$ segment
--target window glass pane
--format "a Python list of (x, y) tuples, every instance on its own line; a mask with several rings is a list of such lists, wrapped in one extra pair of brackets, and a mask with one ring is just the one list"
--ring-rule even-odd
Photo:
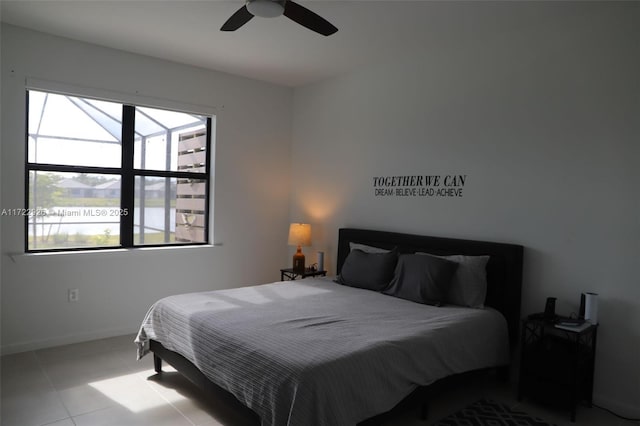
[(58, 173), (51, 172), (29, 171), (29, 209), (36, 214), (29, 216), (28, 224), (28, 250), (119, 246), (120, 218), (123, 214), (120, 208), (120, 198), (121, 184), (119, 176), (98, 174)]
[(121, 167), (121, 135), (122, 105), (117, 103), (92, 100), (65, 95), (29, 91), (29, 112), (28, 116), (29, 142), (29, 162), (33, 163), (107, 167)]
[(206, 147), (206, 117), (197, 115), (157, 109), (137, 107), (135, 119), (135, 143), (134, 166), (139, 169), (150, 170), (205, 172), (207, 158)]
[[(25, 203), (30, 215), (27, 220), (27, 250), (59, 250), (79, 248), (119, 247), (135, 245), (161, 245), (203, 243), (209, 242), (206, 223), (208, 176), (207, 126), (211, 117), (156, 108), (129, 106), (121, 103), (32, 90), (27, 90), (28, 105), (26, 133), (28, 198)], [(134, 165), (133, 181), (128, 180), (130, 170), (121, 168), (132, 160)], [(128, 123), (123, 123), (123, 111), (135, 110), (135, 116), (127, 116)], [(123, 141), (133, 141), (133, 150), (122, 150)], [(130, 194), (134, 195), (133, 205), (127, 195), (123, 200), (121, 193)], [(132, 214), (132, 222), (120, 220), (127, 214)], [(132, 155), (133, 159), (122, 159), (123, 154)], [(122, 187), (123, 182), (131, 182), (127, 188)], [(122, 131), (131, 132), (123, 138)]]
[(60, 164), (64, 165), (106, 167), (120, 167), (121, 157), (121, 146), (109, 143), (100, 143), (62, 139), (40, 137), (34, 139), (34, 148), (29, 151), (29, 158), (31, 162), (37, 163)]
[(135, 182), (134, 237), (134, 244), (138, 245), (174, 243), (202, 243), (207, 242), (205, 231), (206, 189), (206, 181), (142, 176), (137, 176)]

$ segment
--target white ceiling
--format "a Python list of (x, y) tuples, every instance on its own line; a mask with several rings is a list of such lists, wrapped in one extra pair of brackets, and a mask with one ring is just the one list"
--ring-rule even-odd
[(376, 61), (398, 52), (427, 51), (436, 45), (461, 43), (499, 31), (506, 26), (523, 25), (535, 18), (537, 9), (532, 9), (529, 2), (507, 2), (357, 1), (297, 1), (327, 19), (340, 29), (336, 34), (326, 37), (314, 33), (282, 16), (277, 18), (255, 18), (235, 32), (220, 32), (219, 27), (243, 4), (242, 0), (227, 1), (155, 0), (86, 0), (64, 1), (1, 0), (1, 17), (3, 22), (69, 38), (136, 53), (294, 87), (318, 81)]

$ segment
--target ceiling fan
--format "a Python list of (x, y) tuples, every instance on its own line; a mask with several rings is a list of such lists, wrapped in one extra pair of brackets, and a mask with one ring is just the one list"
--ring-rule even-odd
[(299, 24), (326, 37), (338, 31), (336, 27), (320, 16), (308, 9), (290, 0), (247, 0), (245, 5), (243, 6), (230, 17), (221, 28), (221, 31), (234, 31), (245, 24), (255, 16), (264, 17), (276, 17), (283, 14), (290, 19)]

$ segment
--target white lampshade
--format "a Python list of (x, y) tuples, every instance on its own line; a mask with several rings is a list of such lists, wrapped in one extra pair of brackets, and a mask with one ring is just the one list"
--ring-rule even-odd
[(298, 246), (311, 246), (311, 228), (310, 224), (292, 223), (289, 230), (288, 243), (289, 245)]

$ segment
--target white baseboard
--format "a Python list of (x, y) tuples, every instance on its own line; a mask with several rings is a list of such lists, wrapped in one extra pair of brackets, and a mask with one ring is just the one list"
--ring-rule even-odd
[(123, 335), (132, 335), (138, 332), (139, 325), (134, 326), (114, 329), (102, 330), (92, 332), (80, 333), (63, 336), (59, 336), (43, 339), (34, 340), (26, 342), (3, 344), (0, 348), (0, 354), (5, 355), (29, 351), (64, 345), (84, 342)]
[(594, 404), (612, 411), (619, 415), (630, 418), (640, 418), (640, 407), (636, 405), (631, 405), (630, 403), (626, 403), (616, 400), (611, 399), (601, 394), (594, 394), (593, 399)]

